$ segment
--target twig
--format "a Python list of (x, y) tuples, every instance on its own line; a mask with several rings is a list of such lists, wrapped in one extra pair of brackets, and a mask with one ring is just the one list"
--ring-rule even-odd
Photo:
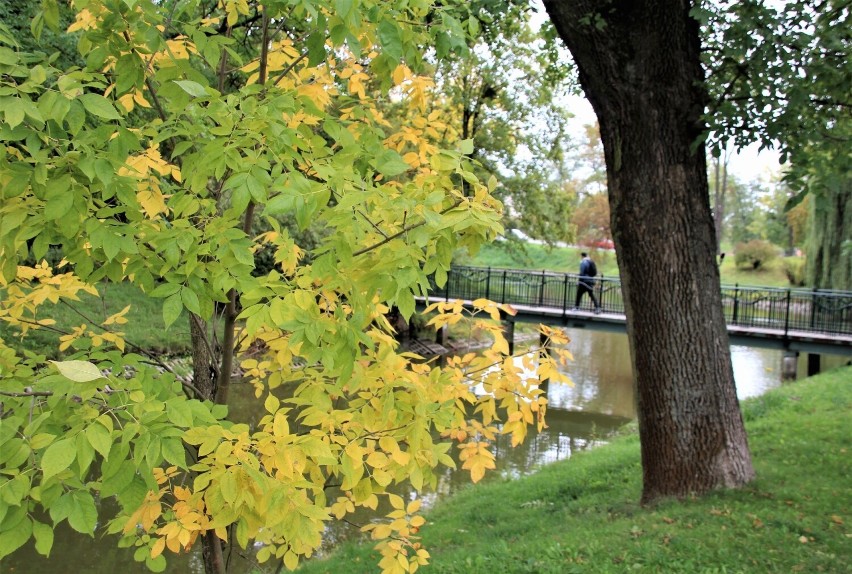
[(37, 391), (15, 392), (0, 391), (0, 395), (19, 398), (24, 397), (37, 397), (41, 396), (46, 397), (52, 396), (55, 394), (51, 391)]

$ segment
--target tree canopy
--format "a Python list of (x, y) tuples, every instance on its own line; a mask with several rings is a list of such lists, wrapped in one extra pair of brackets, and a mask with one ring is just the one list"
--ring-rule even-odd
[[(326, 521), (345, 518), (356, 506), (376, 508), (381, 499), (391, 506), (384, 520), (364, 526), (378, 543), (384, 572), (414, 572), (429, 556), (417, 541), (419, 501), (404, 501), (385, 491), (391, 483), (434, 484), (437, 465), (454, 464), (448, 453), (454, 446), (475, 481), (494, 464), (488, 440), (500, 432), (522, 441), (528, 424), (542, 424), (545, 405), (538, 382), (562, 377), (547, 352), (522, 369), (512, 361), (499, 324), (482, 322), (495, 341), (483, 355), (459, 357), (442, 369), (400, 350), (386, 316), (393, 306), (408, 318), (432, 277), (442, 285), (456, 247), (473, 249), (501, 231), (501, 204), (491, 195), (497, 182), (480, 183), (470, 162), (471, 140), (436, 138), (430, 131), (430, 78), (419, 74), (429, 49), (435, 59), (468, 49), (458, 6), (451, 3), (366, 1), (74, 0), (73, 34), (81, 60), (68, 62), (32, 48), (0, 23), (0, 261), (0, 319), (21, 330), (55, 329), (48, 305), (74, 302), (79, 292), (95, 293), (106, 282), (130, 282), (161, 302), (166, 326), (187, 321), (195, 360), (193, 381), (178, 380), (167, 363), (123, 336), (126, 310), (106, 317), (82, 317), (78, 328), (60, 333), (62, 360), (47, 362), (41, 353), (19, 353), (0, 341), (0, 491), (0, 558), (34, 538), (37, 551), (48, 554), (57, 522), (91, 535), (100, 521), (94, 499), (115, 497), (119, 509), (107, 528), (153, 570), (165, 568), (164, 550), (179, 552), (203, 541), (207, 571), (224, 572), (222, 544), (259, 545), (258, 560), (277, 559), (290, 569), (318, 548)], [(227, 391), (236, 368), (253, 384), (264, 416), (254, 428), (227, 419)], [(57, 0), (45, 0), (32, 30), (62, 35)], [(461, 319), (460, 303), (432, 305), (438, 327)], [(376, 93), (407, 108), (402, 125), (383, 114)], [(289, 229), (317, 227), (316, 246), (308, 255)], [(274, 269), (257, 275), (254, 254), (262, 248), (274, 252)], [(478, 300), (479, 315), (499, 319), (512, 309)], [(61, 251), (64, 260), (55, 268), (41, 261), (49, 249)], [(562, 333), (541, 327), (554, 344), (565, 342)]]

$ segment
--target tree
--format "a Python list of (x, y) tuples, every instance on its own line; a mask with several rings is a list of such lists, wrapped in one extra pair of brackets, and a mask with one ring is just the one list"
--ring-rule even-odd
[(435, 90), (441, 96), (435, 100), (443, 104), (442, 116), (462, 139), (471, 139), (474, 145), (470, 157), (478, 162), (477, 174), (483, 181), (493, 176), (502, 184), (495, 189), (495, 195), (509, 207), (504, 214), (506, 225), (552, 242), (570, 239), (563, 223), (570, 215), (571, 201), (562, 188), (562, 178), (554, 177), (570, 143), (566, 130), (568, 112), (561, 103), (572, 88), (566, 70), (552, 60), (553, 44), (545, 43), (542, 31), (533, 27), (529, 20), (530, 5), (525, 2), (486, 2), (472, 3), (468, 21), (479, 34), (470, 41), (469, 51), (463, 55), (437, 61), (435, 75)]
[[(0, 319), (22, 331), (57, 328), (44, 310), (50, 301), (72, 304), (80, 291), (95, 293), (103, 281), (134, 283), (149, 297), (161, 299), (165, 324), (187, 321), (193, 348), (193, 381), (180, 381), (162, 359), (124, 339), (125, 310), (107, 317), (85, 317), (78, 328), (60, 333), (62, 361), (48, 362), (39, 353), (18, 354), (0, 340), (0, 559), (33, 538), (38, 552), (49, 554), (55, 525), (62, 522), (91, 535), (100, 521), (154, 571), (165, 568), (164, 550), (179, 552), (201, 542), (207, 572), (224, 573), (223, 544), (259, 545), (258, 560), (277, 560), (290, 569), (318, 548), (326, 521), (345, 518), (356, 505), (375, 509), (381, 498), (393, 507), (388, 516), (364, 527), (378, 543), (383, 571), (414, 571), (429, 558), (417, 540), (419, 501), (407, 503), (384, 490), (389, 484), (408, 480), (417, 488), (432, 484), (454, 441), (475, 481), (494, 463), (487, 443), (498, 431), (522, 441), (529, 423), (543, 424), (544, 404), (538, 380), (559, 377), (552, 358), (543, 353), (536, 373), (525, 379), (507, 356), (509, 346), (494, 323), (481, 327), (494, 334), (494, 347), (482, 357), (460, 357), (443, 370), (399, 351), (386, 315), (394, 305), (408, 318), (432, 275), (442, 285), (455, 247), (475, 247), (500, 232), (500, 205), (477, 179), (465, 157), (471, 142), (444, 150), (419, 135), (403, 142), (367, 92), (373, 82), (424, 116), (428, 95), (417, 72), (426, 46), (434, 46), (438, 58), (465, 46), (460, 24), (448, 9), (423, 2), (268, 2), (184, 0), (76, 0), (73, 32), (85, 67), (60, 67), (55, 59), (23, 48), (6, 26), (0, 24), (0, 290)], [(255, 429), (227, 421), (227, 396), (236, 363), (251, 383), (265, 415)], [(319, 227), (310, 258), (286, 229)], [(433, 325), (459, 321), (461, 304), (437, 304)], [(39, 261), (51, 247), (60, 250), (66, 260), (56, 273), (46, 263), (23, 265), (30, 256)], [(275, 267), (265, 274), (255, 273), (255, 251), (271, 245)], [(45, 0), (39, 17), (59, 35), (56, 1)], [(117, 515), (99, 517), (95, 498), (116, 498)], [(495, 320), (512, 310), (479, 300), (480, 311)], [(565, 342), (557, 331), (542, 328), (556, 342)], [(260, 218), (264, 232), (251, 232)]]
[(613, 234), (623, 283), (631, 353), (636, 381), (644, 483), (642, 500), (648, 502), (667, 496), (684, 496), (716, 488), (742, 486), (754, 476), (733, 378), (727, 332), (723, 318), (715, 254), (716, 242), (708, 188), (704, 141), (706, 127), (702, 119), (706, 99), (701, 62), (700, 24), (690, 13), (691, 3), (662, 0), (634, 2), (544, 1), (557, 32), (569, 48), (579, 72), (579, 80), (598, 117), (605, 153)]
[(571, 223), (576, 227), (578, 241), (584, 245), (591, 245), (611, 237), (610, 220), (610, 212), (606, 194), (598, 193), (592, 195), (584, 196), (580, 201), (572, 216)]
[(713, 173), (712, 177), (713, 187), (713, 208), (714, 226), (716, 237), (716, 244), (717, 253), (721, 253), (721, 245), (723, 234), (725, 216), (726, 198), (728, 190), (728, 171), (727, 169), (729, 156), (727, 150), (723, 150), (720, 157), (715, 157), (712, 161)]
[(848, 33), (852, 19), (852, 11), (847, 0), (798, 0), (781, 3), (771, 3), (748, 0), (702, 5), (701, 16), (708, 21), (707, 48), (703, 54), (709, 73), (710, 106), (707, 116), (717, 147), (731, 138), (739, 148), (756, 140), (764, 147), (779, 146), (782, 159), (791, 163), (784, 179), (797, 194), (788, 202), (788, 210), (799, 204), (807, 193), (815, 197), (810, 204), (814, 217), (828, 217), (828, 225), (811, 225), (807, 253), (810, 285), (847, 290), (851, 284), (849, 257), (852, 234), (848, 225), (849, 185), (842, 183), (852, 169), (850, 154), (850, 110), (852, 106), (852, 39)]

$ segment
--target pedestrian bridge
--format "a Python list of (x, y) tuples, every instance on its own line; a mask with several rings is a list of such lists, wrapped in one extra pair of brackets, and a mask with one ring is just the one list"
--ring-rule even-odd
[[(789, 289), (751, 286), (721, 285), (722, 301), (731, 343), (753, 346), (774, 348), (798, 352), (852, 355), (852, 291)], [(601, 314), (594, 314), (590, 299), (585, 295), (578, 310), (573, 309), (579, 277), (575, 274), (541, 271), (453, 266), (449, 272), (446, 284), (440, 288), (434, 285), (428, 301), (461, 299), (469, 305), (471, 301), (481, 298), (511, 305), (518, 313), (505, 319), (514, 322), (530, 322), (578, 328), (626, 332), (626, 319), (620, 279), (597, 276), (593, 290), (601, 305)], [(422, 298), (417, 302), (424, 307), (427, 300)]]

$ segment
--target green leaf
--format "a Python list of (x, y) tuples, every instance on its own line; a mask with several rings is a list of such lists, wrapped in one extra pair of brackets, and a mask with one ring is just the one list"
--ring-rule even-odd
[(57, 0), (42, 0), (42, 7), (45, 23), (54, 31), (59, 31), (59, 10)]
[(384, 54), (397, 61), (403, 57), (402, 41), (399, 28), (397, 24), (387, 19), (381, 22), (378, 27), (378, 32), (379, 38)]
[(110, 432), (101, 424), (92, 424), (87, 426), (84, 432), (89, 443), (104, 459), (108, 458), (110, 450), (112, 446), (112, 440)]
[(86, 110), (91, 114), (104, 119), (121, 119), (121, 115), (117, 111), (111, 102), (104, 97), (97, 94), (89, 93), (81, 95), (79, 99)]
[(345, 20), (352, 10), (354, 2), (353, 0), (335, 0), (335, 9), (334, 14), (344, 20)]
[(25, 110), (22, 99), (16, 97), (4, 99), (4, 110), (5, 120), (11, 128), (14, 128), (22, 122), (25, 116)]
[(188, 80), (175, 80), (175, 84), (176, 84), (187, 93), (192, 96), (197, 97), (206, 97), (207, 93), (204, 87), (200, 84), (196, 82)]
[(416, 302), (411, 292), (406, 290), (400, 294), (396, 302), (402, 316), (407, 322), (415, 311)]
[(181, 290), (181, 285), (174, 283), (164, 283), (157, 286), (151, 293), (151, 297), (159, 298), (166, 297), (173, 295), (177, 293)]
[[(105, 497), (111, 496), (122, 493), (132, 481), (135, 475), (135, 469), (132, 461), (124, 460), (113, 474), (104, 478), (101, 487), (101, 496)], [(51, 516), (56, 520), (53, 516), (53, 507), (51, 507)]]
[(232, 471), (228, 470), (223, 474), (219, 484), (222, 497), (228, 503), (234, 503), (239, 495), (239, 489), (237, 481)]
[(44, 556), (49, 556), (54, 540), (54, 535), (53, 528), (49, 525), (34, 521), (32, 527), (33, 531), (32, 533), (35, 539), (35, 548), (38, 553)]
[(468, 139), (466, 140), (462, 140), (459, 144), (459, 151), (465, 155), (469, 155), (473, 154), (474, 150), (474, 144), (472, 139)]
[(77, 452), (75, 461), (77, 466), (80, 478), (85, 478), (91, 464), (94, 459), (95, 451), (88, 441), (83, 433), (81, 433), (76, 435), (76, 444)]
[(75, 439), (67, 438), (55, 442), (44, 451), (41, 458), (41, 466), (43, 474), (43, 482), (69, 467), (76, 457), (77, 451)]
[(87, 361), (73, 360), (67, 361), (51, 361), (57, 368), (62, 375), (75, 382), (88, 382), (102, 378), (105, 378), (98, 367), (92, 363)]
[(200, 312), (199, 299), (195, 292), (190, 289), (186, 287), (181, 288), (181, 300), (184, 306), (191, 312), (198, 315)]
[(166, 410), (169, 420), (177, 426), (188, 428), (193, 425), (192, 409), (185, 399), (180, 397), (175, 397), (166, 401)]
[(30, 485), (28, 475), (22, 474), (12, 479), (0, 484), (0, 500), (11, 506), (18, 506), (24, 498), (30, 491)]
[(174, 438), (167, 438), (162, 440), (161, 445), (161, 453), (164, 459), (169, 463), (177, 466), (180, 468), (186, 468), (186, 464), (185, 451), (181, 440)]
[(27, 516), (24, 508), (24, 517), (9, 529), (0, 533), (0, 560), (9, 555), (28, 541), (32, 533), (32, 520)]
[(294, 196), (287, 193), (282, 193), (271, 199), (266, 205), (263, 214), (268, 216), (283, 215), (292, 211), (296, 206), (296, 201)]
[(97, 509), (94, 499), (90, 493), (83, 491), (73, 491), (71, 494), (73, 504), (71, 512), (67, 519), (70, 526), (75, 530), (84, 534), (89, 534), (93, 533), (97, 524)]
[(325, 61), (326, 57), (325, 44), (325, 36), (323, 32), (319, 31), (315, 31), (308, 38), (306, 42), (308, 50), (309, 66), (313, 67)]
[(392, 177), (398, 175), (407, 171), (410, 167), (395, 150), (386, 150), (376, 161), (376, 169), (385, 176)]
[(167, 564), (166, 558), (161, 554), (155, 558), (151, 558), (150, 553), (146, 551), (145, 564), (148, 569), (152, 572), (156, 573), (160, 573), (165, 571)]
[(181, 295), (176, 293), (177, 294), (172, 295), (165, 299), (163, 306), (163, 317), (166, 328), (172, 325), (180, 315), (183, 308), (183, 305)]

